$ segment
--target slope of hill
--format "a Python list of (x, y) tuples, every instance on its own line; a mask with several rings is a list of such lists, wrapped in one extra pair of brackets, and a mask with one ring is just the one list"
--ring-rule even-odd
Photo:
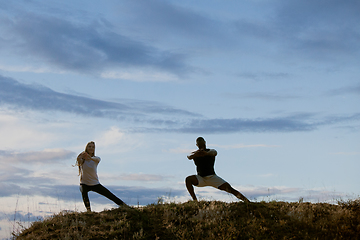
[(186, 240), (193, 239), (360, 239), (360, 199), (352, 201), (341, 202), (337, 205), (322, 203), (313, 204), (309, 203), (263, 202), (246, 204), (241, 202), (233, 203), (228, 203), (213, 201), (188, 202), (179, 204), (172, 203), (166, 204), (155, 204), (140, 208), (128, 208), (122, 207), (97, 213), (62, 212), (42, 221), (33, 223), (31, 227), (19, 233), (14, 235), (14, 239), (182, 239)]

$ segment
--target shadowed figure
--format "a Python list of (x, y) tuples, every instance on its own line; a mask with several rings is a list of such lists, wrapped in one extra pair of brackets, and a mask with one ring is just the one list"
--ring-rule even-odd
[(214, 149), (206, 149), (206, 142), (203, 137), (196, 138), (196, 144), (198, 149), (190, 154), (187, 158), (194, 161), (197, 171), (197, 175), (188, 176), (185, 180), (186, 185), (187, 189), (194, 201), (198, 201), (194, 191), (194, 186), (200, 187), (211, 186), (227, 192), (232, 194), (245, 202), (250, 202), (245, 196), (235, 189), (227, 182), (215, 174), (214, 168), (215, 158), (217, 155), (217, 151)]
[(76, 164), (79, 168), (80, 182), (80, 190), (82, 194), (83, 201), (87, 211), (91, 211), (90, 202), (88, 195), (88, 191), (93, 191), (106, 197), (114, 202), (118, 205), (126, 205), (122, 200), (117, 197), (106, 188), (100, 184), (97, 173), (97, 167), (100, 161), (100, 157), (95, 156), (95, 142), (89, 142), (86, 146), (85, 151), (78, 155)]

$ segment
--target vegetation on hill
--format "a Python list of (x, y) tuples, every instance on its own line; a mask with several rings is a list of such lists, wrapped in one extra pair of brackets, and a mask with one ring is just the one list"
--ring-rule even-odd
[(188, 202), (179, 204), (174, 203), (154, 204), (141, 208), (130, 208), (122, 207), (97, 213), (62, 212), (42, 221), (34, 222), (31, 227), (13, 235), (15, 239), (182, 239), (186, 240), (193, 239), (360, 239), (360, 200), (341, 202), (336, 205), (324, 203), (311, 204), (313, 203), (263, 202), (246, 204), (242, 202), (228, 203), (213, 201)]

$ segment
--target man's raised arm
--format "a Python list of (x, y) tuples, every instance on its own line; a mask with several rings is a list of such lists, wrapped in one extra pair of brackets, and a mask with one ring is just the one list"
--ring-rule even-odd
[(186, 157), (190, 160), (193, 160), (195, 158), (193, 157), (197, 157), (195, 155), (198, 150), (191, 153), (191, 154)]
[(207, 155), (213, 156), (217, 156), (217, 151), (214, 149), (209, 149), (211, 150), (207, 152)]
[(196, 157), (213, 156), (215, 157), (217, 155), (217, 151), (214, 149), (210, 149), (210, 151), (206, 151), (202, 149), (198, 149), (200, 150), (197, 150), (193, 152), (188, 156), (186, 157), (190, 160), (192, 160)]

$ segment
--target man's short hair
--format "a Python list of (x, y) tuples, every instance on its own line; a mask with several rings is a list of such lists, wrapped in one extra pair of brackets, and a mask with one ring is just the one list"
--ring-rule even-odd
[(196, 140), (197, 143), (205, 143), (206, 142), (204, 138), (202, 137), (198, 137)]

